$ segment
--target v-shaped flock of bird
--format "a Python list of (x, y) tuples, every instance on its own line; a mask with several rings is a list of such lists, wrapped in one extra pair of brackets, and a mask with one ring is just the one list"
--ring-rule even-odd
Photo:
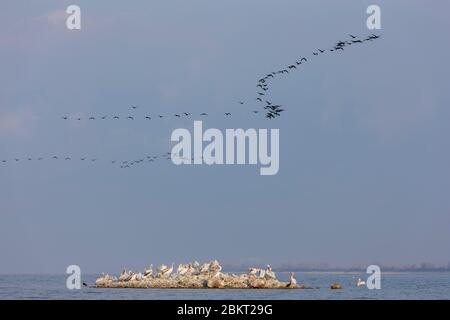
[[(329, 48), (323, 49), (318, 49), (312, 53), (312, 57), (301, 57), (297, 60), (283, 68), (268, 73), (257, 81), (257, 95), (255, 99), (260, 105), (263, 110), (258, 110), (259, 108), (252, 108), (251, 112), (256, 115), (260, 113), (265, 114), (266, 119), (273, 119), (280, 116), (283, 111), (282, 105), (276, 104), (270, 101), (268, 95), (271, 83), (279, 77), (291, 74), (295, 71), (300, 70), (302, 65), (309, 62), (314, 58), (329, 53), (336, 53), (344, 51), (347, 47), (374, 41), (382, 36), (373, 34), (363, 37), (354, 36), (350, 34), (348, 39), (339, 41)], [(120, 160), (108, 160), (107, 162), (117, 165), (121, 168), (130, 168), (139, 164), (148, 163), (153, 163), (158, 159), (162, 159), (171, 160), (171, 152), (167, 152), (161, 155), (148, 155), (132, 160), (118, 161)], [(27, 157), (22, 159), (17, 157), (12, 159), (1, 159), (0, 164), (17, 163), (22, 160), (25, 161), (61, 160), (68, 161), (75, 160), (97, 162), (98, 158), (76, 157), (54, 155), (46, 157)], [(107, 115), (97, 116), (91, 115), (87, 117), (72, 117), (65, 115), (61, 117), (64, 120), (70, 120), (81, 121), (86, 120), (90, 121), (101, 120), (118, 120), (123, 119), (132, 121), (138, 118), (135, 114), (126, 116), (112, 115)], [(139, 117), (149, 121), (155, 119), (172, 118), (172, 119), (195, 116), (192, 112), (180, 112), (172, 115), (162, 114), (151, 115), (149, 114)], [(232, 112), (225, 112), (223, 116), (228, 117), (232, 116)], [(133, 105), (129, 108), (136, 111), (139, 107), (137, 105)], [(207, 117), (208, 113), (202, 112), (198, 115), (202, 117)], [(244, 105), (249, 104), (244, 101), (239, 101), (239, 105)]]

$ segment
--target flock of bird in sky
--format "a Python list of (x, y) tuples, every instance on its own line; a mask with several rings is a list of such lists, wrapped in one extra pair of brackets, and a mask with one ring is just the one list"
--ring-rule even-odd
[[(315, 57), (328, 53), (337, 53), (343, 51), (348, 47), (367, 42), (372, 42), (382, 36), (373, 34), (362, 38), (350, 34), (348, 39), (343, 41), (338, 41), (332, 48), (318, 49), (312, 53), (312, 57), (301, 57), (297, 60), (283, 68), (279, 70), (268, 73), (257, 81), (257, 95), (254, 100), (260, 105), (260, 108), (254, 108), (250, 111), (255, 115), (260, 113), (265, 114), (265, 118), (272, 119), (279, 117), (284, 110), (282, 105), (276, 104), (269, 100), (270, 85), (278, 77), (291, 74), (295, 71), (300, 70), (302, 65), (309, 62)], [(130, 168), (136, 165), (146, 163), (152, 163), (159, 159), (171, 160), (171, 152), (167, 152), (163, 154), (143, 156), (133, 160), (127, 160), (123, 161), (113, 160), (107, 161), (114, 165), (118, 165), (121, 168)], [(5, 164), (9, 162), (16, 163), (22, 161), (29, 161), (58, 160), (69, 161), (77, 159), (81, 161), (97, 162), (98, 158), (76, 157), (52, 155), (47, 157), (33, 157), (6, 159), (0, 159), (1, 163)], [(65, 115), (61, 117), (64, 120), (70, 120), (81, 121), (86, 120), (90, 121), (101, 120), (118, 120), (123, 119), (132, 121), (139, 118), (134, 114), (132, 115), (123, 116), (115, 115), (89, 116), (85, 118), (81, 117), (72, 117)], [(182, 112), (171, 115), (163, 114), (149, 115), (149, 114), (139, 117), (149, 121), (154, 119), (192, 117), (196, 115), (191, 112)], [(131, 105), (130, 109), (135, 111), (140, 107), (136, 105)], [(209, 113), (204, 112), (197, 114), (202, 117), (207, 117)], [(232, 116), (232, 112), (226, 112), (223, 114), (226, 118)], [(240, 106), (249, 104), (244, 101), (239, 101)]]

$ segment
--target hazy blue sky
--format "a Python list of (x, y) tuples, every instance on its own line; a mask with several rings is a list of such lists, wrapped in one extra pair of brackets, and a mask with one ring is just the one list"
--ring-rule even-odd
[[(150, 263), (166, 263), (216, 258), (225, 263), (328, 263), (335, 266), (366, 265), (373, 263), (393, 265), (426, 262), (445, 264), (450, 261), (450, 142), (449, 42), (450, 4), (446, 1), (356, 1), (212, 1), (208, 0), (148, 1), (13, 1), (2, 1), (0, 13), (0, 159), (47, 156), (97, 157), (97, 163), (74, 161), (22, 161), (0, 166), (0, 273), (25, 272), (64, 272), (68, 264), (79, 264), (84, 272), (118, 271), (123, 266), (136, 269)], [(108, 162), (113, 159), (126, 160), (169, 150), (171, 130), (182, 127), (192, 128), (193, 119), (143, 121), (64, 121), (59, 117), (113, 114), (142, 116), (160, 113), (171, 114), (182, 111), (211, 113), (204, 126), (222, 128), (280, 128), (280, 170), (277, 176), (260, 176), (257, 166), (176, 166), (168, 161), (122, 171)], [(382, 8), (382, 39), (312, 60), (301, 70), (273, 83), (271, 97), (287, 109), (282, 117), (272, 122), (250, 114), (258, 77), (349, 36), (370, 34), (366, 27), (366, 7), (377, 2)], [(78, 4), (82, 11), (82, 31), (67, 31), (65, 8), (70, 4)], [(228, 110), (234, 114), (229, 120), (220, 115)], [(129, 110), (132, 103), (141, 106), (135, 113)], [(247, 106), (238, 105), (239, 100), (249, 101)]]

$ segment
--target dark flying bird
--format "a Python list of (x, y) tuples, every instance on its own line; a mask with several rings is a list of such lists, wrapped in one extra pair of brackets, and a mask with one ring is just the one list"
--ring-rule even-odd
[(296, 68), (294, 69), (298, 68), (294, 65), (291, 65), (287, 68), (291, 69)]
[(67, 116), (63, 116), (62, 119), (67, 120), (69, 118)]
[(146, 116), (145, 119), (151, 120), (151, 117), (150, 116)]
[(113, 119), (119, 119), (119, 116), (114, 116)]
[(200, 116), (207, 116), (207, 113), (201, 113)]
[(226, 112), (225, 115), (230, 116), (231, 114), (232, 113)]
[(134, 117), (130, 116), (128, 116), (127, 119), (135, 120), (134, 119)]
[(95, 117), (91, 116), (90, 118), (89, 116), (89, 120), (95, 120)]

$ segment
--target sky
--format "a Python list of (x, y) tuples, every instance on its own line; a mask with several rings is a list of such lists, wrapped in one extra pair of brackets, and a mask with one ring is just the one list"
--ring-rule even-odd
[[(225, 264), (328, 264), (332, 266), (402, 265), (425, 262), (447, 264), (450, 260), (450, 147), (449, 43), (448, 39), (450, 3), (443, 1), (376, 1), (381, 8), (381, 39), (315, 58), (311, 53), (318, 48), (327, 48), (351, 34), (363, 37), (374, 32), (366, 27), (368, 1), (171, 0), (167, 1), (14, 1), (4, 1), (0, 13), (0, 159), (9, 159), (6, 164), (0, 163), (0, 273), (64, 273), (67, 265), (78, 264), (84, 273), (117, 272), (123, 267), (141, 270), (144, 266), (216, 259)], [(120, 170), (111, 160), (126, 161), (171, 150), (170, 133), (177, 128), (193, 129), (193, 120), (203, 120), (204, 128), (276, 128), (280, 130), (280, 170), (276, 176), (260, 176), (258, 166), (176, 166), (167, 160)], [(275, 121), (253, 114), (257, 79), (303, 56), (310, 58), (302, 69), (274, 81), (269, 95), (286, 110)], [(81, 30), (67, 30), (65, 9), (73, 3), (81, 7)], [(148, 114), (172, 114), (191, 111), (191, 117), (142, 120)], [(136, 121), (100, 121), (99, 115), (136, 116)], [(47, 159), (53, 155), (72, 157), (71, 161)], [(77, 121), (72, 119), (96, 115), (96, 121)], [(97, 162), (79, 161), (79, 157), (96, 158)], [(210, 116), (200, 119), (199, 113), (207, 112)]]

